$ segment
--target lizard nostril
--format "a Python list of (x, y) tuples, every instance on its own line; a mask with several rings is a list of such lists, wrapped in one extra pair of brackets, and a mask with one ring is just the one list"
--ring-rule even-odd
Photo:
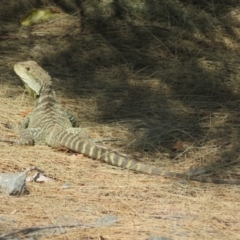
[(26, 67), (26, 70), (29, 71), (31, 69), (28, 67)]

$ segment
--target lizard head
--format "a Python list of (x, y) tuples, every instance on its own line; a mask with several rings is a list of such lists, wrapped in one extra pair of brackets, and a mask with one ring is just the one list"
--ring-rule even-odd
[(19, 76), (25, 85), (31, 96), (32, 94), (38, 96), (43, 88), (52, 84), (52, 83), (50, 75), (35, 62), (33, 61), (27, 61), (23, 62), (19, 62), (14, 65), (14, 70), (18, 76)]

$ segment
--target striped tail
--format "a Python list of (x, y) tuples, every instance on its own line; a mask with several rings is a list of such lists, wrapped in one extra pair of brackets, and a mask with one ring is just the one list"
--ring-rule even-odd
[(138, 172), (152, 175), (156, 175), (165, 177), (170, 178), (178, 178), (188, 180), (208, 183), (223, 184), (235, 184), (240, 185), (240, 180), (236, 179), (218, 179), (203, 177), (194, 176), (190, 176), (184, 173), (176, 173), (172, 172), (164, 171), (159, 168), (145, 164), (135, 160), (130, 159), (126, 156), (120, 154), (104, 147), (98, 146), (91, 142), (87, 140), (81, 139), (77, 134), (71, 133), (65, 133), (66, 134), (61, 134), (61, 139), (58, 139), (60, 145), (69, 149), (76, 152), (81, 153), (86, 156), (99, 160), (103, 161), (114, 166), (124, 168)]
[(120, 154), (110, 149), (108, 149), (103, 146), (102, 147), (95, 144), (89, 141), (84, 139), (80, 139), (76, 134), (72, 133), (67, 133), (63, 136), (62, 134), (61, 139), (58, 140), (60, 145), (69, 149), (76, 152), (81, 153), (85, 155), (94, 159), (100, 160), (112, 165), (115, 166), (132, 170), (143, 173), (158, 175), (162, 176), (163, 172), (158, 168), (152, 167), (148, 165), (139, 162), (135, 160), (131, 160), (126, 156)]

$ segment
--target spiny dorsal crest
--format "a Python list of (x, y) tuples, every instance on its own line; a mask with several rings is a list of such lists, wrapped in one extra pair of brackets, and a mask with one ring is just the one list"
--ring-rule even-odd
[(41, 91), (46, 87), (48, 87), (52, 85), (52, 83), (50, 75), (35, 62), (33, 61), (26, 61), (24, 62), (19, 62), (14, 65), (14, 70), (20, 77), (24, 83), (25, 84), (33, 91), (38, 95), (40, 94), (40, 90)]

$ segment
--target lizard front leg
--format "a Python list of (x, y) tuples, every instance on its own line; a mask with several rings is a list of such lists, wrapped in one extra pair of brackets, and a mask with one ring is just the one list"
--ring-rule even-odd
[(40, 130), (33, 128), (28, 128), (30, 120), (30, 113), (23, 119), (20, 125), (21, 126), (18, 126), (16, 130), (17, 130), (20, 136), (20, 137), (17, 142), (20, 145), (34, 145), (34, 134)]
[(28, 145), (30, 146), (34, 145), (34, 137), (33, 137), (31, 129), (27, 128), (19, 128), (18, 130), (20, 137), (17, 142), (20, 145)]

